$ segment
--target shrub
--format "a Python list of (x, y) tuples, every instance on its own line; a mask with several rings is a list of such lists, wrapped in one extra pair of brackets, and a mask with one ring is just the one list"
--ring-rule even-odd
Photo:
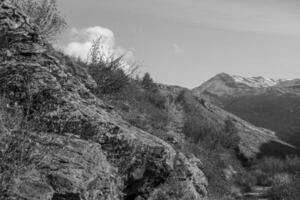
[(105, 99), (111, 103), (116, 108), (120, 111), (119, 113), (122, 117), (133, 125), (150, 132), (154, 132), (165, 128), (168, 122), (168, 114), (165, 108), (165, 104), (166, 98), (157, 90), (155, 91), (143, 89), (139, 81), (134, 80), (130, 79), (128, 84), (118, 91), (105, 96)]
[(263, 186), (269, 186), (272, 188), (267, 192), (268, 197), (272, 200), (291, 200), (298, 199), (300, 192), (300, 180), (299, 176), (300, 168), (300, 161), (299, 157), (289, 157), (289, 156), (284, 159), (273, 157), (265, 157), (257, 161), (250, 169), (246, 174), (241, 174), (237, 177), (236, 182), (241, 186), (245, 186), (249, 188), (251, 187), (250, 183), (255, 180), (256, 185)]
[(257, 183), (256, 175), (255, 177), (252, 173), (248, 172), (244, 172), (235, 177), (235, 183), (240, 187), (241, 187), (244, 192), (250, 192), (252, 187), (256, 185)]
[(139, 115), (134, 114), (130, 114), (126, 119), (130, 124), (134, 126), (142, 129), (145, 130), (147, 129), (147, 122), (145, 118)]
[(185, 102), (185, 90), (181, 90), (177, 96), (175, 100), (176, 103), (179, 103), (184, 104)]
[(285, 171), (289, 173), (295, 174), (296, 173), (300, 173), (300, 157), (296, 156), (288, 156), (287, 158), (286, 156), (285, 163)]
[(46, 39), (51, 40), (60, 32), (66, 27), (66, 22), (58, 10), (56, 0), (10, 0), (10, 2), (21, 10), (28, 16), (29, 16), (31, 22), (36, 25), (41, 36)]
[(182, 90), (178, 95), (176, 98), (175, 102), (182, 104), (185, 111), (188, 115), (197, 115), (198, 110), (196, 104), (197, 106), (197, 102), (194, 96), (187, 90)]
[[(271, 186), (272, 182), (272, 177), (271, 177), (266, 173), (261, 170), (261, 169), (257, 169), (253, 171), (253, 176), (257, 177), (256, 178), (257, 185), (262, 186)], [(250, 171), (249, 173), (251, 173)]]
[(194, 142), (198, 143), (199, 142), (212, 150), (221, 147), (227, 149), (236, 149), (238, 146), (240, 139), (240, 138), (237, 133), (237, 130), (231, 120), (227, 120), (225, 123), (225, 129), (220, 131), (217, 130), (214, 126), (215, 125), (198, 116), (192, 115), (191, 116), (187, 116), (187, 119), (184, 124), (183, 128), (183, 132), (187, 137), (192, 138)]
[(122, 57), (120, 57), (116, 59), (111, 61), (103, 62), (98, 62), (97, 64), (93, 64), (89, 65), (88, 71), (89, 73), (93, 78), (97, 84), (97, 93), (99, 94), (103, 93), (104, 94), (113, 93), (118, 91), (122, 88), (127, 84), (128, 84), (129, 78), (125, 73), (120, 67), (121, 63), (120, 64), (121, 58)]
[[(102, 38), (100, 37), (95, 40), (92, 47), (90, 51), (88, 67), (88, 71), (97, 84), (97, 89), (96, 94), (108, 94), (117, 92), (129, 84), (131, 75), (136, 71), (137, 67), (133, 66), (128, 67), (128, 64), (123, 60), (123, 56), (117, 56), (113, 55), (108, 58), (106, 58), (101, 50), (101, 42)], [(125, 71), (126, 68), (126, 73)]]
[(299, 199), (300, 193), (300, 178), (298, 177), (299, 178), (294, 178), (294, 180), (290, 183), (283, 183), (279, 181), (274, 183), (273, 187), (272, 187), (268, 193), (269, 196), (271, 200), (294, 200)]
[(229, 149), (237, 149), (238, 147), (239, 141), (240, 143), (240, 138), (238, 134), (238, 131), (233, 122), (232, 119), (228, 119), (226, 120), (225, 121), (225, 126), (224, 130), (225, 134), (223, 138), (222, 136), (221, 142), (223, 147)]
[(277, 158), (273, 157), (266, 157), (258, 161), (257, 165), (255, 167), (258, 169), (260, 169), (265, 173), (272, 175), (279, 173), (286, 173), (295, 174), (300, 172), (300, 158), (296, 156), (289, 156), (284, 159)]
[(157, 109), (153, 109), (153, 107), (149, 106), (147, 110), (147, 112), (149, 123), (153, 128), (158, 129), (165, 129), (166, 126), (168, 122), (168, 117), (167, 113), (163, 110)]
[(143, 88), (146, 89), (152, 89), (156, 87), (156, 86), (152, 78), (151, 78), (149, 73), (145, 73), (142, 79), (141, 83)]
[(201, 140), (207, 139), (208, 135), (213, 133), (214, 131), (210, 126), (206, 126), (208, 125), (199, 117), (192, 115), (191, 116), (187, 116), (187, 118), (184, 124), (183, 128), (183, 132), (187, 137), (192, 138), (194, 142), (198, 143)]
[(148, 91), (149, 90), (145, 91), (145, 94), (149, 101), (151, 103), (155, 106), (160, 109), (164, 109), (165, 108), (166, 98), (157, 90), (152, 90)]

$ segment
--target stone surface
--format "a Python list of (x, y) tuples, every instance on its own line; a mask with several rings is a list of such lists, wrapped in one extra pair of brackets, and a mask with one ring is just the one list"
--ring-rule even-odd
[[(94, 96), (89, 89), (93, 84), (93, 80), (82, 69), (78, 75), (74, 67), (62, 62), (57, 53), (46, 43), (39, 36), (35, 28), (23, 14), (3, 1), (0, 0), (0, 38), (1, 42), (0, 75), (0, 95), (8, 99), (10, 105), (23, 109), (24, 117), (30, 125), (20, 132), (25, 132), (25, 137), (30, 143), (26, 154), (28, 159), (22, 163), (17, 162), (16, 169), (4, 169), (0, 171), (0, 178), (6, 177), (10, 181), (4, 181), (2, 186), (6, 188), (3, 198), (7, 199), (38, 200), (59, 200), (66, 199), (71, 200), (149, 199), (156, 199), (150, 195), (168, 184), (167, 180), (178, 174), (177, 161), (186, 169), (181, 172), (180, 190), (192, 199), (205, 199), (207, 182), (205, 177), (200, 169), (181, 154), (177, 152), (166, 142), (125, 122), (114, 112), (113, 108)], [(9, 133), (0, 132), (2, 138), (10, 138), (13, 132)], [(10, 149), (1, 144), (1, 152), (7, 153)], [(13, 172), (12, 176), (7, 176), (9, 172)]]
[(85, 199), (117, 199), (121, 191), (118, 191), (121, 181), (117, 179), (116, 171), (108, 162), (99, 144), (86, 141), (77, 138), (73, 136), (69, 137), (60, 136), (49, 134), (31, 134), (30, 136), (34, 141), (32, 150), (29, 155), (31, 162), (22, 169), (21, 173), (14, 177), (8, 192), (10, 196), (15, 196), (26, 199), (40, 199), (38, 200), (51, 199), (55, 195), (67, 195)]

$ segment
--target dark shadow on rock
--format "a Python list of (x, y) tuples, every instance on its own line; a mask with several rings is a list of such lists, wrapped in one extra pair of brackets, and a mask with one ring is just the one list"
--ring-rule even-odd
[(268, 156), (271, 156), (280, 158), (284, 158), (287, 156), (291, 156), (295, 155), (300, 156), (300, 150), (296, 148), (288, 146), (284, 144), (277, 142), (273, 141), (268, 143), (263, 144), (260, 148), (260, 154), (256, 157), (260, 158)]
[(76, 193), (71, 193), (61, 194), (55, 193), (52, 198), (52, 200), (81, 200), (80, 195)]

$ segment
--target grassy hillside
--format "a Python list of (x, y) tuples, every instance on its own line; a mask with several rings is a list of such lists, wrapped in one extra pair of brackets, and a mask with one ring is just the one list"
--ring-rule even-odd
[(300, 100), (299, 95), (291, 94), (287, 94), (265, 93), (265, 94), (250, 96), (244, 96), (229, 98), (222, 101), (224, 109), (252, 123), (257, 126), (262, 127), (276, 131), (277, 136), (283, 140), (300, 148)]
[[(209, 182), (208, 191), (210, 198), (214, 199), (233, 198), (233, 196), (246, 192), (251, 186), (252, 182), (247, 179), (243, 179), (248, 170), (243, 167), (244, 162), (241, 158), (240, 149), (252, 149), (258, 148), (261, 143), (274, 140), (272, 134), (259, 129), (217, 107), (210, 104), (204, 100), (196, 97), (187, 89), (175, 86), (168, 86), (154, 83), (151, 78), (150, 87), (146, 87), (143, 79), (134, 79), (130, 78), (120, 90), (107, 93), (101, 93), (96, 90), (94, 93), (106, 101), (127, 121), (133, 125), (149, 132), (169, 143), (178, 151), (183, 153), (190, 158), (196, 157), (202, 161), (198, 164), (207, 176)], [(169, 193), (162, 195), (167, 199), (175, 194)], [(175, 181), (170, 179), (174, 187), (178, 187)], [(249, 177), (249, 179), (257, 179), (255, 175)], [(233, 189), (238, 187), (238, 192)], [(98, 76), (95, 73), (91, 76)], [(245, 184), (243, 181), (250, 182)]]
[[(271, 132), (258, 128), (223, 110), (193, 95), (191, 91), (183, 88), (156, 84), (147, 73), (142, 79), (134, 78), (124, 71), (122, 57), (109, 60), (96, 59), (92, 62), (82, 62), (59, 53), (40, 37), (34, 26), (30, 24), (25, 16), (13, 7), (0, 0), (0, 17), (8, 22), (0, 25), (1, 38), (5, 44), (0, 46), (0, 83), (0, 199), (38, 200), (42, 199), (69, 200), (89, 199), (122, 200), (194, 200), (207, 199), (214, 200), (242, 198), (256, 186), (270, 187), (265, 195), (277, 200), (292, 200), (299, 195), (299, 157), (288, 157), (284, 159), (257, 157), (260, 145), (277, 140)], [(247, 157), (248, 165), (244, 162)]]

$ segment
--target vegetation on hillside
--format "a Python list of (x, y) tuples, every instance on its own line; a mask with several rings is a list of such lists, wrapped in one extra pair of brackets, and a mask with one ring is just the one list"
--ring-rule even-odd
[[(195, 97), (187, 90), (182, 90), (173, 103), (182, 109), (184, 116), (182, 128), (178, 134), (185, 139), (180, 143), (172, 143), (178, 152), (183, 152), (190, 157), (195, 156), (202, 161), (201, 167), (209, 181), (208, 191), (211, 198), (216, 199), (233, 199), (232, 187), (237, 186), (243, 192), (249, 192), (253, 186), (270, 187), (267, 194), (272, 200), (293, 200), (298, 198), (300, 194), (300, 159), (296, 157), (288, 157), (284, 159), (269, 157), (264, 157), (255, 161), (247, 168), (243, 167), (237, 156), (237, 151), (240, 140), (237, 129), (232, 119), (228, 118), (223, 121), (216, 121), (209, 117), (209, 113), (204, 113), (205, 103)], [(170, 101), (161, 91), (160, 87), (151, 77), (149, 73), (145, 73), (141, 79), (132, 77), (137, 67), (128, 65), (122, 56), (113, 56), (109, 58), (103, 58), (99, 46), (101, 39), (97, 39), (91, 51), (91, 59), (86, 63), (66, 56), (61, 59), (74, 68), (80, 67), (86, 70), (96, 83), (96, 87), (91, 89), (94, 94), (103, 100), (114, 106), (121, 116), (131, 124), (168, 141), (166, 133), (170, 118), (169, 113)], [(8, 147), (5, 152), (0, 152), (0, 173), (3, 171), (17, 173), (26, 163), (28, 158), (26, 152), (34, 143), (23, 136), (30, 127), (29, 114), (37, 109), (36, 104), (44, 102), (45, 97), (39, 94), (35, 96), (26, 96), (27, 101), (22, 105), (8, 103), (4, 97), (0, 99), (0, 130), (1, 134), (9, 132), (13, 133), (8, 141), (4, 141)], [(33, 16), (33, 20), (44, 37), (51, 38), (63, 28), (65, 23), (57, 11), (55, 0), (47, 1), (25, 1), (11, 0)], [(166, 193), (158, 193), (160, 199), (175, 199), (182, 194), (177, 194), (180, 184), (177, 179), (169, 178), (170, 185), (174, 187)], [(0, 176), (0, 186), (4, 182), (11, 181), (9, 173)], [(0, 197), (7, 192), (5, 188), (0, 188)], [(28, 85), (23, 85), (25, 92)], [(46, 18), (50, 20), (45, 23)]]
[(138, 68), (136, 64), (130, 65), (127, 63), (123, 56), (113, 55), (109, 57), (105, 57), (99, 47), (101, 44), (101, 38), (98, 38), (94, 43), (90, 51), (89, 57), (88, 61), (84, 62), (76, 59), (66, 58), (70, 64), (70, 59), (75, 66), (74, 62), (86, 68), (88, 73), (96, 81), (96, 88), (91, 89), (93, 93), (100, 98), (106, 100), (109, 104), (113, 105), (122, 117), (133, 125), (135, 126), (151, 132), (155, 129), (164, 129), (168, 119), (167, 113), (165, 106), (166, 98), (160, 94), (157, 84), (152, 79), (147, 72), (141, 79), (137, 78), (133, 78)]
[(65, 28), (67, 24), (64, 18), (58, 9), (56, 0), (9, 0), (10, 4), (11, 3), (23, 12), (29, 17), (30, 22), (36, 25), (37, 31), (40, 33), (38, 34), (44, 38), (44, 39), (51, 40), (55, 39), (55, 36), (59, 33)]
[(251, 95), (229, 98), (222, 100), (223, 106), (224, 104), (224, 109), (240, 117), (245, 120), (250, 122), (259, 127), (263, 127), (271, 130), (276, 131), (278, 137), (283, 140), (300, 148), (300, 126), (298, 121), (300, 114), (300, 110), (298, 109), (300, 105), (300, 99), (298, 95), (292, 94), (279, 94), (275, 92), (266, 92), (265, 94), (255, 95)]
[[(249, 168), (244, 168), (241, 161), (238, 161), (237, 150), (240, 139), (237, 133), (237, 130), (232, 119), (228, 118), (222, 123), (213, 121), (201, 115), (201, 107), (205, 106), (203, 102), (195, 97), (187, 90), (183, 90), (177, 97), (175, 102), (184, 108), (185, 118), (182, 131), (187, 140), (182, 144), (175, 145), (178, 151), (184, 151), (188, 156), (192, 154), (201, 159), (203, 164), (202, 169), (207, 177), (209, 182), (208, 192), (211, 198), (233, 198), (232, 194), (237, 192), (232, 191), (234, 187), (240, 188), (239, 194), (251, 191), (252, 187), (257, 186), (271, 187), (268, 194), (273, 200), (283, 200), (285, 197), (291, 199), (296, 195), (298, 190), (295, 185), (299, 179), (296, 175), (298, 166), (295, 164), (299, 158), (287, 158), (286, 160), (270, 158), (265, 158), (252, 163)], [(167, 138), (165, 131), (170, 118), (168, 111), (168, 104), (167, 97), (161, 93), (158, 85), (154, 82), (149, 73), (147, 73), (140, 79), (134, 79), (130, 75), (125, 83), (116, 91), (112, 90), (106, 91), (100, 90), (95, 93), (103, 97), (115, 107), (123, 117), (133, 125), (157, 135), (163, 139)], [(290, 183), (277, 182), (284, 173), (288, 174)], [(163, 199), (175, 195), (169, 193), (167, 194), (161, 194)], [(101, 74), (94, 73), (93, 77), (97, 80), (98, 78), (102, 79)], [(224, 171), (228, 171), (232, 170), (229, 178), (224, 175)], [(276, 169), (280, 162), (279, 166), (285, 165), (287, 168)], [(273, 160), (274, 164), (266, 165), (272, 162), (267, 159)], [(173, 187), (178, 187), (175, 183)], [(276, 171), (271, 174), (272, 170)], [(96, 81), (99, 85), (100, 81)]]
[[(236, 152), (240, 139), (237, 133), (237, 130), (231, 118), (227, 118), (224, 122), (217, 122), (210, 118), (208, 114), (203, 114), (203, 107), (205, 106), (203, 100), (199, 100), (187, 90), (182, 90), (175, 100), (184, 108), (185, 114), (185, 119), (182, 132), (183, 131), (189, 142), (182, 147), (189, 153), (192, 153), (199, 158), (200, 158), (203, 163), (203, 170), (208, 179), (209, 183), (208, 190), (210, 198), (217, 199), (230, 198), (231, 194), (231, 187), (233, 183), (233, 176), (237, 173), (241, 173), (244, 171), (240, 163), (237, 159)], [(236, 171), (227, 178), (224, 174), (224, 170), (233, 167)]]
[(87, 60), (86, 65), (88, 72), (92, 77), (95, 81), (97, 85), (95, 92), (99, 95), (104, 94), (110, 94), (115, 93), (120, 91), (129, 84), (131, 80), (131, 76), (132, 76), (138, 67), (130, 65), (123, 58), (123, 56), (116, 55), (112, 55), (108, 57), (104, 56), (101, 50), (101, 46), (102, 38), (98, 37), (94, 42), (90, 50), (88, 62)]
[(270, 188), (266, 191), (266, 195), (272, 200), (294, 200), (298, 198), (300, 194), (300, 158), (295, 156), (289, 157), (289, 156), (284, 159), (273, 157), (267, 157), (260, 159), (256, 161), (247, 169), (246, 174), (241, 175), (236, 178), (236, 183), (240, 186), (246, 191), (250, 189), (251, 187), (256, 186)]

